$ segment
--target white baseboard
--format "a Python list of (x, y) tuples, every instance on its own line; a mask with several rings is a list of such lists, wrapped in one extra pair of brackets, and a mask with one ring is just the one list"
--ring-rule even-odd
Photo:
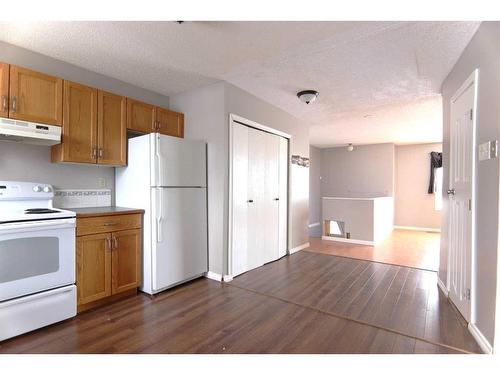
[(492, 346), (474, 323), (469, 323), (468, 326), (469, 331), (476, 341), (485, 354), (492, 354), (493, 350)]
[(438, 286), (446, 297), (448, 297), (448, 293), (449, 293), (445, 284), (438, 276), (437, 280), (437, 284)]
[(289, 254), (293, 254), (310, 246), (310, 243), (308, 242), (296, 247), (289, 250)]
[(226, 282), (231, 282), (233, 280), (233, 276), (229, 275), (224, 275), (223, 277), (223, 281)]
[(394, 229), (410, 230), (415, 231), (422, 231), (440, 233), (441, 231), (442, 230), (435, 228), (417, 227), (411, 226), (394, 226)]
[(308, 228), (312, 228), (315, 227), (320, 226), (320, 223), (318, 222), (314, 223), (310, 224), (309, 223)]
[(350, 243), (355, 244), (368, 245), (372, 246), (375, 244), (374, 241), (360, 240), (348, 238), (339, 237), (323, 236), (322, 237), (323, 241), (324, 240), (340, 242)]
[(207, 271), (209, 272), (205, 273), (205, 277), (209, 279), (221, 282), (222, 280), (223, 279), (221, 274), (215, 273), (211, 271)]

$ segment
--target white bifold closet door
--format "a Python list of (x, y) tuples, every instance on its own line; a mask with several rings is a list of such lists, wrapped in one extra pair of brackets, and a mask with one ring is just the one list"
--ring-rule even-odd
[(288, 143), (285, 138), (236, 123), (233, 123), (233, 188), (232, 271), (233, 276), (237, 275), (277, 259), (286, 254), (287, 223)]

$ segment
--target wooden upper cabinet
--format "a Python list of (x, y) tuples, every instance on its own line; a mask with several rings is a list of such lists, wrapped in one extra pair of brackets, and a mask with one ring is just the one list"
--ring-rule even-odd
[(0, 117), (8, 117), (9, 107), (9, 69), (10, 65), (5, 63), (0, 63)]
[(112, 234), (113, 249), (112, 256), (112, 294), (120, 293), (130, 289), (138, 288), (141, 278), (141, 229), (132, 229), (130, 230), (114, 232)]
[(77, 237), (77, 278), (76, 282), (77, 286), (77, 301), (79, 305), (95, 301), (105, 297), (110, 296), (112, 292), (111, 287), (111, 264), (112, 244), (110, 232), (104, 234), (100, 234)]
[(161, 108), (156, 108), (156, 116), (158, 131), (162, 134), (184, 138), (184, 114), (176, 112)]
[(97, 131), (98, 91), (93, 88), (68, 81), (64, 81), (64, 108), (62, 134), (62, 143), (52, 147), (52, 161), (57, 162), (61, 161), (68, 162), (91, 163), (96, 163), (97, 159)]
[(62, 125), (63, 115), (63, 80), (59, 78), (51, 76), (16, 66), (10, 65), (10, 84), (9, 116), (10, 118), (54, 125)]
[(126, 99), (125, 97), (98, 90), (98, 164), (104, 164), (122, 166), (126, 165), (126, 149), (127, 145), (126, 130)]
[(134, 131), (146, 133), (150, 133), (155, 131), (155, 106), (148, 104), (128, 98), (127, 99), (127, 129)]

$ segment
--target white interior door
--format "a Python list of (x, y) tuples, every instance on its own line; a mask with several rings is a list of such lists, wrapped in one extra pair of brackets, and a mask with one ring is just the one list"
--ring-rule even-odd
[(260, 266), (265, 263), (266, 256), (265, 252), (266, 246), (266, 231), (265, 226), (267, 206), (266, 197), (266, 133), (249, 127), (248, 146), (248, 196), (247, 200), (248, 204), (248, 239), (247, 244), (249, 270)]
[(286, 256), (287, 251), (287, 238), (288, 216), (288, 140), (282, 137), (279, 137), (279, 229), (278, 252), (278, 257)]
[(475, 159), (474, 154), (475, 128), (474, 124), (475, 110), (476, 75), (474, 74), (455, 95), (451, 100), (450, 129), (450, 184), (448, 192), (449, 198), (449, 257), (448, 261), (449, 283), (449, 294), (450, 298), (467, 321), (471, 321), (471, 283), (473, 239), (473, 215), (472, 206), (473, 202), (474, 168)]
[(280, 136), (262, 132), (265, 139), (266, 154), (265, 155), (265, 172), (264, 199), (262, 203), (263, 221), (261, 225), (265, 235), (263, 251), (263, 263), (267, 263), (275, 260), (279, 258), (279, 200), (280, 193), (279, 178)]
[(233, 277), (269, 262), (273, 261), (286, 254), (287, 247), (288, 185), (288, 142), (285, 138), (234, 122), (232, 126), (232, 185), (231, 272)]
[(249, 269), (248, 256), (248, 191), (248, 179), (249, 173), (248, 164), (249, 160), (248, 145), (248, 127), (237, 123), (233, 123), (232, 156), (232, 275), (235, 276), (247, 271)]

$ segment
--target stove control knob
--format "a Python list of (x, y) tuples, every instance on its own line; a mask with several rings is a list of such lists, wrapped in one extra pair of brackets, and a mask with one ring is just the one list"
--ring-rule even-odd
[(42, 187), (38, 185), (37, 185), (33, 187), (33, 191), (36, 192), (40, 192), (42, 191)]
[(48, 193), (50, 193), (52, 191), (51, 187), (47, 186), (46, 185), (43, 189), (43, 192)]

